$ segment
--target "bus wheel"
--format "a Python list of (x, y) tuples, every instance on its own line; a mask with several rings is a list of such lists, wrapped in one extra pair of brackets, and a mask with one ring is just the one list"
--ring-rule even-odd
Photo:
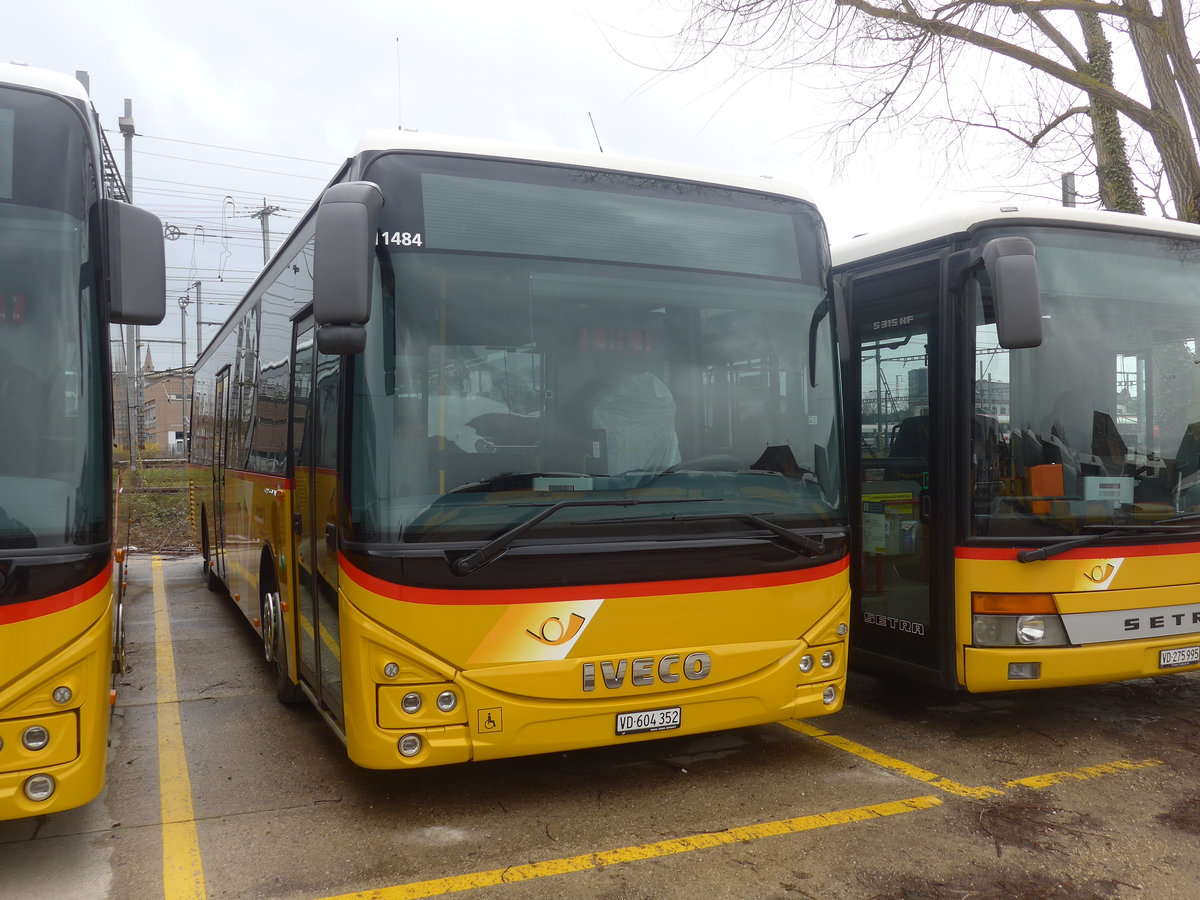
[(302, 693), (297, 685), (291, 681), (287, 671), (285, 641), (281, 601), (278, 592), (273, 590), (264, 590), (261, 602), (261, 628), (264, 652), (264, 656), (269, 666), (278, 699), (285, 704), (298, 703), (302, 698)]

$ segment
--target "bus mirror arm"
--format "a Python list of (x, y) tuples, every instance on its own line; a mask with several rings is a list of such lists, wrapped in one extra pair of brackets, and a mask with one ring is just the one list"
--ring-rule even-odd
[(317, 339), (322, 353), (358, 353), (366, 342), (362, 329), (370, 317), (375, 245), (379, 213), (384, 201), (380, 188), (372, 182), (347, 182), (331, 186), (322, 196), (316, 213), (313, 270), (313, 312), (318, 328)]
[(808, 362), (810, 386), (814, 388), (817, 386), (817, 372), (816, 365), (818, 328), (821, 322), (830, 312), (830, 301), (827, 296), (815, 307), (810, 323), (808, 341)]
[(1035, 249), (1031, 241), (1021, 237), (1003, 237), (990, 240), (983, 247), (978, 257), (972, 260), (976, 266), (981, 263), (987, 272), (993, 292), (998, 340), (1002, 348), (1011, 349), (1038, 347), (1042, 342), (1042, 321)]

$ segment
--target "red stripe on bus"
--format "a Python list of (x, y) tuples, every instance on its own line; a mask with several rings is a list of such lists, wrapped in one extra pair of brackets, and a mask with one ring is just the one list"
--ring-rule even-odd
[[(1180, 544), (1164, 544), (1131, 546), (1095, 545), (1055, 554), (1055, 558), (1068, 559), (1087, 559), (1121, 557), (1146, 557), (1200, 554), (1200, 543), (1191, 542)], [(1039, 549), (1035, 547), (1021, 548), (972, 548), (959, 546), (955, 550), (955, 557), (962, 559), (985, 560), (1015, 560), (1018, 552), (1022, 549)]]
[(609, 584), (589, 586), (476, 590), (450, 590), (410, 587), (386, 581), (361, 570), (339, 552), (340, 568), (360, 587), (388, 598), (427, 605), (510, 605), (577, 600), (583, 594), (602, 595), (606, 598), (652, 596), (705, 592), (714, 592), (778, 587), (816, 581), (832, 577), (848, 569), (848, 556), (834, 562), (810, 569), (763, 575), (733, 576), (707, 579)]
[(81, 604), (101, 593), (112, 578), (112, 566), (111, 561), (102, 572), (80, 586), (50, 596), (8, 605), (0, 606), (0, 625), (10, 624), (21, 621), (25, 621), (59, 612)]

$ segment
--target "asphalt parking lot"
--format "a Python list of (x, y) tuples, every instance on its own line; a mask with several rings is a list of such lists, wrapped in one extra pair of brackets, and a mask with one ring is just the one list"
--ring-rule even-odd
[(127, 617), (130, 669), (123, 678), (113, 724), (107, 788), (97, 801), (78, 811), (0, 824), (0, 898), (251, 898), (395, 900), (463, 892), (482, 898), (862, 898), (928, 900), (995, 898), (1192, 898), (1200, 879), (1200, 675), (1190, 674), (1086, 688), (976, 696), (951, 694), (898, 681), (852, 674), (845, 709), (834, 716), (741, 730), (564, 754), (400, 773), (359, 770), (313, 709), (278, 705), (254, 635), (229, 601), (205, 590), (198, 558), (138, 559), (131, 564)]

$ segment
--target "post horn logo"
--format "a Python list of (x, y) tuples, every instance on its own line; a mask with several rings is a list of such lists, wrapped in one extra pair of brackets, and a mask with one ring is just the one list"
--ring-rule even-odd
[(526, 628), (526, 633), (532, 637), (540, 643), (551, 646), (558, 646), (566, 643), (576, 637), (586, 621), (585, 617), (572, 613), (566, 626), (559, 616), (548, 617), (540, 626), (537, 632)]
[(1115, 567), (1110, 563), (1104, 563), (1095, 565), (1091, 570), (1083, 573), (1083, 577), (1097, 584), (1103, 584), (1112, 576), (1115, 571)]

